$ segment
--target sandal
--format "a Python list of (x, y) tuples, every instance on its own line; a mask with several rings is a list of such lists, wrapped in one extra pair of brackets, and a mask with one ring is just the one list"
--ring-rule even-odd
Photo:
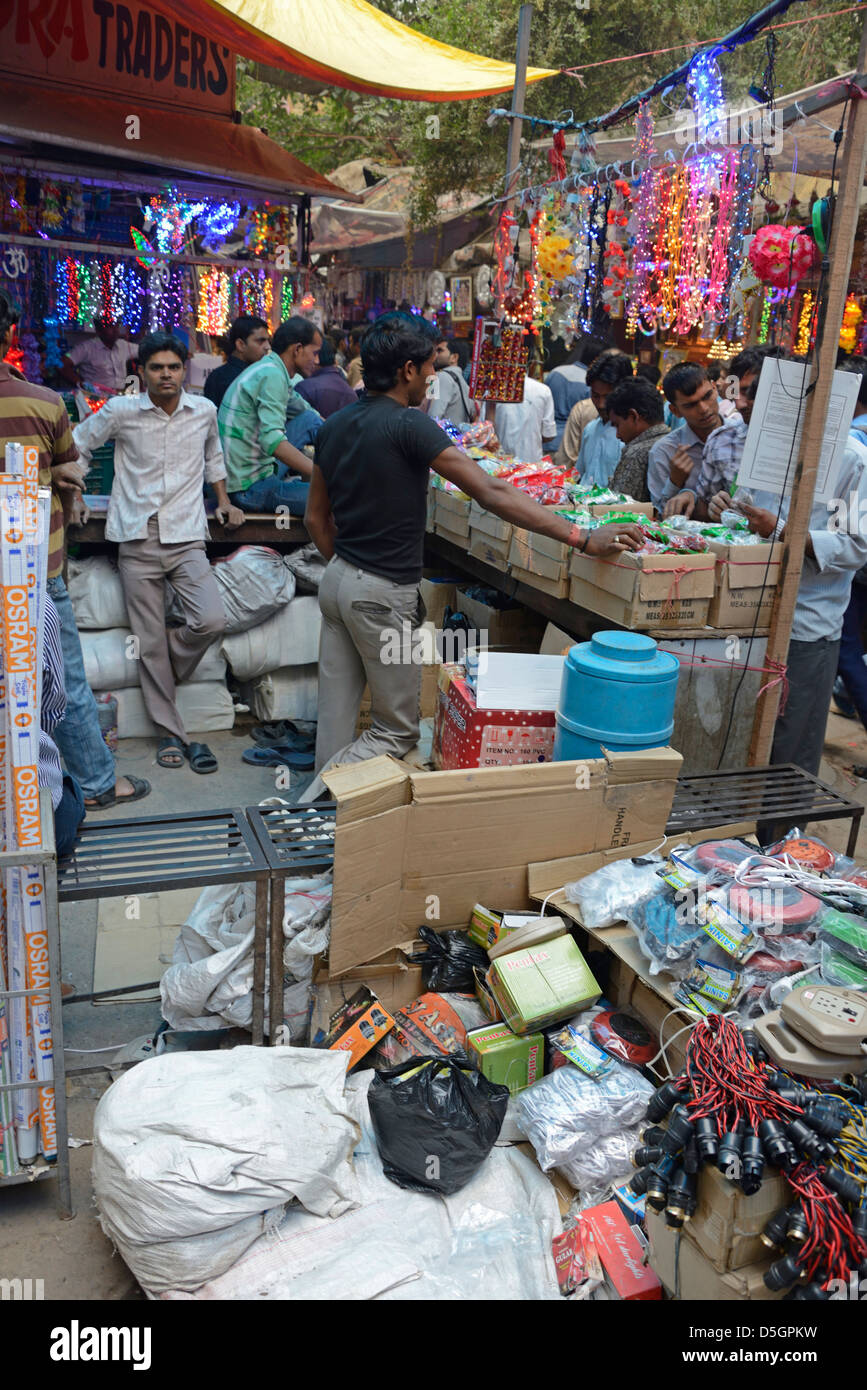
[(202, 743), (191, 742), (187, 745), (186, 752), (191, 768), (195, 773), (204, 774), (215, 773), (218, 769), (218, 763), (217, 759), (208, 746)]
[(178, 736), (171, 736), (161, 739), (157, 747), (156, 761), (160, 767), (174, 769), (183, 767), (187, 751), (187, 747)]
[(272, 722), (267, 722), (252, 729), (251, 736), (254, 742), (261, 746), (272, 746), (284, 743), (298, 751), (315, 746), (316, 734), (303, 732), (289, 719)]
[(136, 777), (130, 774), (124, 774), (133, 788), (133, 793), (117, 796), (114, 786), (97, 797), (85, 800), (86, 811), (96, 811), (136, 801), (145, 797), (151, 792), (151, 785), (147, 780)]
[(315, 758), (313, 749), (305, 750), (298, 750), (287, 744), (283, 744), (265, 748), (260, 746), (245, 750), (242, 755), (243, 762), (256, 766), (275, 767), (285, 766), (298, 771), (307, 771), (314, 767)]

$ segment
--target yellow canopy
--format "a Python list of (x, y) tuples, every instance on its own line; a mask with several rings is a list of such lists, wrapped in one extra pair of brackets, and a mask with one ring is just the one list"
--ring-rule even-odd
[[(442, 101), (491, 95), (510, 90), (514, 84), (515, 65), (489, 59), (438, 42), (382, 13), (364, 0), (312, 0), (311, 4), (290, 0), (164, 0), (157, 6), (192, 19), (231, 49), (251, 59), (338, 86), (380, 95), (420, 101)], [(557, 74), (558, 70), (530, 68), (526, 76), (529, 83)]]

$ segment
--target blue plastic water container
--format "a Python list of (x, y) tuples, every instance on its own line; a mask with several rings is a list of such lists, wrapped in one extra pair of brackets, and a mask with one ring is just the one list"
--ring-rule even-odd
[(572, 647), (565, 659), (556, 723), (553, 761), (602, 757), (602, 747), (612, 751), (634, 751), (668, 745), (673, 728), (673, 713), (680, 665), (676, 657), (658, 650), (656, 641), (644, 634), (626, 631), (605, 631), (595, 634), (592, 640)]

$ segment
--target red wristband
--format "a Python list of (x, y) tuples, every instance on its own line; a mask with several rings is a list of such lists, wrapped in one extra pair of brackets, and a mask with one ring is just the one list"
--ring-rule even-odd
[(575, 522), (571, 526), (567, 539), (567, 543), (574, 548), (578, 548), (581, 543), (582, 529)]

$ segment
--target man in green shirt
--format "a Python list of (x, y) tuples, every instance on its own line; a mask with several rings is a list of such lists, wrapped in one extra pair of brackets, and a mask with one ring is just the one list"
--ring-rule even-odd
[(247, 368), (230, 386), (220, 407), (218, 421), (227, 474), (227, 489), (232, 502), (245, 511), (276, 513), (279, 506), (294, 515), (304, 514), (313, 463), (286, 439), (286, 421), (308, 408), (291, 385), (293, 376), (309, 377), (316, 368), (322, 339), (314, 323), (297, 315), (280, 325), (273, 336), (271, 353)]

